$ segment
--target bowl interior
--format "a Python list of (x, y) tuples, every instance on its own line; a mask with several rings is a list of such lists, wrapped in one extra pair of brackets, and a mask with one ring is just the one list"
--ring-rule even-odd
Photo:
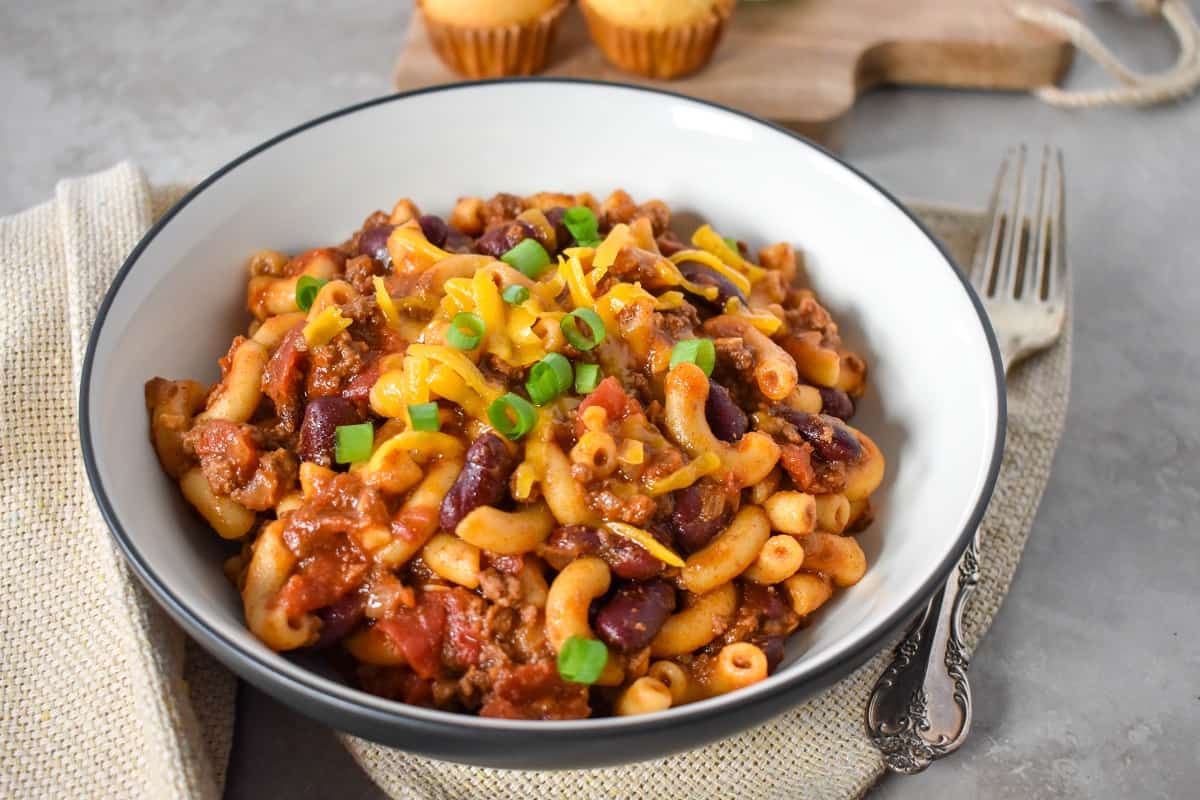
[[(220, 571), (230, 548), (193, 517), (157, 464), (148, 440), (141, 385), (151, 376), (216, 380), (216, 360), (248, 320), (243, 310), (247, 256), (260, 247), (292, 252), (345, 239), (371, 211), (410, 196), (426, 211), (447, 213), (459, 195), (589, 190), (600, 197), (621, 186), (638, 199), (663, 198), (678, 212), (690, 211), (755, 247), (785, 239), (801, 249), (811, 283), (839, 323), (846, 341), (870, 361), (870, 389), (854, 422), (877, 440), (888, 461), (887, 479), (875, 497), (876, 523), (860, 537), (871, 565), (862, 583), (838, 596), (813, 625), (791, 637), (784, 665), (774, 677), (748, 691), (768, 692), (777, 684), (827, 669), (887, 629), (950, 562), (991, 485), (1001, 413), (995, 364), (984, 324), (965, 286), (936, 245), (894, 202), (849, 168), (807, 143), (749, 118), (688, 99), (611, 85), (534, 81), (462, 86), (386, 100), (334, 117), (275, 142), (218, 175), (159, 228), (133, 259), (94, 335), (92, 367), (85, 384), (87, 438), (102, 499), (140, 567), (218, 638), (277, 673), (351, 700), (417, 717), (434, 713), (373, 698), (311, 671), (322, 667), (271, 653), (245, 630), (239, 599)], [(525, 724), (459, 717), (464, 725)], [(584, 727), (612, 722), (584, 721), (562, 725)]]

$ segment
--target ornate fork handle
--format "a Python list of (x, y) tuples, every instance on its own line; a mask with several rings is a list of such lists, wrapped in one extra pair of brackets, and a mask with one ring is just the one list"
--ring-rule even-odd
[(946, 585), (932, 598), (923, 615), (916, 620), (895, 650), (893, 660), (874, 687), (867, 709), (868, 731), (892, 770), (908, 774), (920, 772), (936, 760), (955, 751), (965, 739), (969, 731), (972, 717), (971, 697), (966, 676), (967, 660), (962, 640), (961, 623), (964, 603), (979, 581), (978, 545), (980, 536), (977, 530)]

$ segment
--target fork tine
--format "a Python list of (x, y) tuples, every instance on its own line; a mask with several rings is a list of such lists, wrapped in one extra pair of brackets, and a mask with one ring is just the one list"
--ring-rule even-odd
[(987, 297), (999, 295), (1010, 298), (1014, 296), (1014, 286), (1021, 269), (1022, 258), (1024, 254), (1022, 247), (1027, 221), (1025, 210), (1025, 195), (1027, 148), (1024, 144), (1018, 148), (1013, 184), (1013, 193), (1008, 211), (1006, 230), (996, 268), (997, 275), (988, 288)]
[(1053, 218), (1047, 221), (1050, 238), (1047, 256), (1048, 257), (1047, 274), (1042, 286), (1041, 299), (1052, 302), (1061, 302), (1065, 299), (1067, 288), (1066, 221), (1065, 194), (1065, 171), (1061, 149), (1055, 149), (1054, 157), (1050, 159), (1052, 174), (1050, 184), (1054, 194), (1054, 201), (1049, 212)]
[(989, 207), (990, 220), (985, 247), (977, 249), (970, 278), (975, 289), (982, 296), (987, 296), (995, 283), (1000, 251), (1006, 230), (1014, 177), (1013, 160), (1016, 151), (1009, 149), (998, 171)]
[(1054, 172), (1052, 148), (1044, 145), (1035, 197), (1035, 207), (1029, 235), (1029, 244), (1022, 278), (1017, 288), (1016, 298), (1028, 302), (1035, 302), (1042, 300), (1050, 257), (1049, 249), (1056, 239), (1053, 230), (1055, 214), (1055, 189), (1052, 184)]

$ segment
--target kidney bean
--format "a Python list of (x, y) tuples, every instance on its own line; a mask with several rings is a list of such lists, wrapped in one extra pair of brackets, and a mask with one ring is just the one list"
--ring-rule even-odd
[(555, 570), (560, 570), (573, 560), (583, 556), (591, 555), (603, 559), (617, 577), (628, 579), (647, 579), (658, 575), (662, 568), (662, 563), (639, 545), (607, 531), (582, 525), (571, 525), (557, 528), (539, 549), (540, 554)]
[(595, 614), (593, 626), (599, 638), (618, 652), (629, 653), (647, 647), (676, 607), (675, 589), (664, 580), (656, 579), (651, 581), (621, 583)]
[(433, 245), (440, 248), (444, 245), (449, 234), (449, 226), (438, 215), (422, 215), (418, 221), (425, 238)]
[(339, 396), (327, 396), (311, 399), (306, 406), (300, 432), (298, 452), (302, 460), (309, 461), (328, 467), (333, 464), (335, 445), (335, 431), (338, 426), (359, 423), (361, 418), (354, 404)]
[(751, 612), (758, 620), (760, 633), (765, 635), (787, 634), (795, 625), (798, 619), (790, 607), (783, 599), (775, 586), (765, 586), (749, 582), (743, 587), (742, 600), (743, 612)]
[(526, 238), (539, 238), (538, 233), (532, 224), (523, 220), (515, 220), (490, 227), (476, 242), (475, 247), (477, 252), (499, 258)]
[(469, 236), (452, 227), (449, 227), (447, 236), (442, 248), (448, 252), (459, 254), (468, 254), (474, 252), (474, 242)]
[(860, 443), (843, 421), (835, 417), (823, 414), (810, 414), (787, 407), (779, 406), (772, 413), (792, 424), (801, 438), (813, 447), (814, 455), (825, 461), (852, 463), (858, 461), (862, 455), (862, 448)]
[(656, 242), (661, 253), (665, 256), (669, 257), (683, 250), (687, 249), (687, 245), (680, 241), (672, 231), (667, 230), (656, 238)]
[(565, 208), (556, 206), (544, 212), (547, 219), (554, 228), (557, 248), (560, 251), (569, 247), (575, 246), (576, 241), (568, 228), (563, 222), (563, 218), (566, 212)]
[(495, 433), (487, 433), (474, 441), (467, 451), (463, 468), (443, 500), (440, 510), (440, 526), (447, 531), (454, 531), (460, 521), (469, 513), (477, 507), (497, 504), (505, 497), (509, 477), (516, 465), (515, 459), (501, 439)]
[(370, 228), (364, 231), (359, 239), (359, 254), (369, 256), (389, 267), (391, 263), (391, 257), (386, 245), (389, 237), (395, 226), (389, 225), (385, 225)]
[(562, 570), (568, 563), (582, 556), (597, 553), (600, 548), (600, 538), (598, 529), (582, 525), (569, 525), (556, 528), (539, 548), (539, 554), (556, 570)]
[(731, 511), (726, 505), (724, 496), (711, 486), (703, 484), (694, 484), (674, 492), (674, 508), (671, 519), (677, 543), (685, 552), (691, 553), (703, 548), (723, 529), (727, 526), (731, 517)]
[(735, 442), (741, 439), (748, 429), (748, 418), (741, 408), (736, 404), (727, 389), (714, 381), (710, 381), (710, 388), (705, 408), (705, 416), (714, 435), (725, 442)]
[(354, 592), (314, 612), (323, 621), (318, 640), (314, 645), (315, 648), (323, 648), (333, 645), (347, 636), (364, 616), (364, 602), (361, 594)]
[(712, 269), (696, 262), (685, 261), (679, 264), (680, 272), (692, 282), (704, 286), (712, 286), (718, 289), (717, 298), (709, 303), (719, 308), (723, 308), (726, 302), (731, 298), (738, 298), (744, 305), (748, 305), (747, 300), (742, 291), (724, 276)]
[(780, 663), (785, 655), (784, 644), (784, 636), (773, 635), (753, 639), (752, 643), (759, 647), (765, 655), (767, 660), (768, 673), (773, 673)]
[(614, 575), (621, 578), (632, 579), (647, 579), (658, 575), (662, 568), (662, 563), (639, 545), (629, 540), (607, 531), (601, 531), (601, 547), (597, 554), (608, 563)]
[(834, 388), (818, 387), (822, 403), (822, 413), (845, 420), (851, 419), (855, 412), (855, 406), (853, 401), (847, 393), (839, 389)]

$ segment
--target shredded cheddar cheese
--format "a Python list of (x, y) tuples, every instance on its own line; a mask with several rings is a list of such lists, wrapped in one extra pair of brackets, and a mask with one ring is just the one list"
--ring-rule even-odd
[(335, 306), (328, 306), (302, 329), (302, 333), (309, 348), (321, 346), (332, 340), (334, 336), (350, 327), (353, 321), (343, 316), (339, 307)]
[(637, 246), (642, 249), (656, 253), (659, 252), (657, 243), (654, 238), (652, 225), (649, 219), (645, 217), (639, 217), (630, 224), (631, 233)]
[(486, 420), (487, 408), (490, 401), (468, 387), (460, 375), (443, 364), (437, 364), (432, 367), (428, 381), (429, 390), (435, 394), (459, 405), (471, 416), (477, 419)]
[(432, 364), (426, 359), (406, 356), (403, 369), (403, 396), (407, 404), (429, 402), (429, 377)]
[[(743, 272), (750, 283), (754, 283), (761, 279), (767, 273), (763, 268), (744, 259), (736, 249), (730, 247), (718, 233), (706, 224), (696, 230), (692, 237), (692, 243), (697, 247), (716, 256), (723, 262)], [(748, 287), (743, 292), (750, 291)]]
[[(525, 449), (525, 458), (515, 469), (512, 487), (513, 498), (517, 500), (525, 500), (531, 497), (536, 486), (544, 482), (547, 471), (544, 447), (530, 446)], [(538, 411), (538, 421), (529, 435), (529, 439), (544, 442), (553, 438), (553, 417), (547, 408)]]
[(401, 328), (401, 321), (399, 313), (396, 306), (387, 291), (382, 277), (376, 276), (372, 278), (375, 289), (375, 293), (376, 301), (389, 326), (394, 330)]
[(615, 330), (619, 328), (617, 316), (623, 309), (640, 303), (647, 304), (652, 308), (657, 305), (658, 299), (642, 288), (640, 284), (618, 283), (596, 301), (596, 309), (608, 329)]
[(618, 459), (621, 463), (634, 466), (643, 464), (645, 459), (644, 444), (637, 440), (629, 439), (624, 441), (618, 453)]
[[(708, 267), (726, 278), (744, 294), (749, 294), (752, 285), (747, 277), (710, 252), (703, 250), (683, 250), (670, 257), (670, 261), (676, 265), (688, 261), (696, 262)], [(715, 287), (706, 287), (711, 289), (712, 293), (709, 299), (715, 299), (717, 292)]]
[(575, 255), (567, 258), (559, 257), (559, 272), (570, 293), (571, 299), (576, 308), (581, 307), (593, 308), (596, 303), (587, 280), (584, 274), (580, 260)]
[(452, 278), (443, 283), (444, 295), (441, 305), (447, 316), (452, 317), (457, 313), (475, 310), (475, 299), (473, 281), (469, 278)]
[(721, 459), (717, 454), (710, 452), (705, 452), (685, 466), (656, 481), (647, 482), (647, 489), (652, 496), (659, 496), (691, 485), (702, 477), (713, 473), (721, 468)]
[(670, 566), (683, 567), (684, 563), (683, 559), (656, 539), (647, 531), (625, 523), (610, 521), (604, 521), (603, 526), (611, 532), (636, 543), (656, 558)]
[(715, 286), (706, 286), (695, 283), (685, 278), (678, 268), (678, 264), (685, 260), (701, 260), (699, 259), (679, 259), (678, 256), (684, 253), (696, 253), (716, 259), (699, 251), (682, 251), (669, 259), (665, 258), (659, 260), (655, 265), (661, 279), (673, 285), (681, 286), (690, 292), (711, 301), (717, 298), (719, 291)]
[(512, 492), (514, 500), (521, 501), (531, 498), (534, 485), (542, 479), (534, 464), (527, 460), (518, 465), (514, 473)]
[(681, 308), (685, 299), (682, 293), (675, 291), (667, 291), (655, 298), (655, 310), (669, 310)]
[(476, 272), (472, 280), (472, 289), (476, 312), (484, 322), (486, 331), (484, 335), (483, 344), (486, 350), (507, 361), (511, 358), (511, 344), (505, 333), (506, 307), (490, 271), (481, 270)]
[(606, 237), (596, 249), (593, 259), (593, 268), (609, 268), (614, 264), (618, 253), (624, 246), (636, 246), (636, 242), (629, 226), (622, 223), (614, 226)]
[(426, 359), (443, 364), (459, 375), (467, 386), (490, 402), (502, 394), (501, 389), (487, 381), (477, 367), (461, 352), (447, 346), (416, 343), (409, 346), (407, 355), (416, 359)]
[(387, 248), (394, 263), (402, 264), (417, 260), (416, 266), (426, 266), (451, 256), (452, 254), (437, 247), (428, 241), (416, 221), (394, 228), (387, 241)]
[(748, 309), (736, 298), (730, 298), (723, 309), (726, 314), (741, 317), (745, 319), (758, 330), (768, 336), (773, 335), (782, 326), (782, 321), (771, 312), (756, 312)]

